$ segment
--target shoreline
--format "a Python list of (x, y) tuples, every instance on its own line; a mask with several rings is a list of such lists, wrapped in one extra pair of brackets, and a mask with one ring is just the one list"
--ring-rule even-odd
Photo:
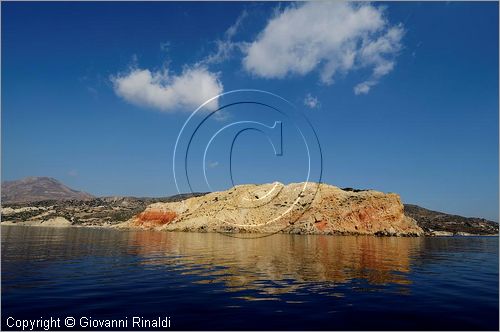
[[(186, 194), (160, 198), (114, 197), (104, 197), (81, 200), (53, 200), (19, 203), (2, 203), (1, 225), (15, 225), (27, 227), (84, 227), (111, 228), (152, 229), (160, 231), (175, 231), (204, 233), (247, 234), (266, 236), (277, 233), (292, 234), (358, 235), (402, 237), (415, 236), (442, 237), (461, 236), (499, 236), (499, 224), (485, 219), (464, 217), (431, 210), (415, 205), (403, 203), (398, 194), (338, 187), (325, 184), (289, 184), (274, 183), (261, 185), (240, 185), (221, 192)], [(298, 195), (300, 202), (291, 204)], [(266, 195), (274, 191), (275, 195)]]
[[(262, 235), (263, 237), (277, 234), (284, 235), (289, 235), (300, 236), (304, 235), (311, 236), (337, 236), (346, 237), (353, 236), (383, 238), (439, 238), (462, 237), (499, 237), (499, 234), (443, 234), (435, 235), (425, 234), (418, 236), (407, 236), (385, 235), (351, 233), (314, 234), (286, 233), (285, 232), (267, 233), (220, 232), (200, 231), (163, 230), (152, 228), (120, 227), (120, 224), (112, 225), (43, 225), (43, 223), (35, 224), (23, 224), (26, 222), (19, 222), (15, 223), (9, 222), (1, 222), (0, 226), (15, 227), (66, 229), (71, 229), (75, 228), (82, 229), (106, 229), (122, 231), (156, 232), (179, 233), (211, 234), (216, 233), (229, 236), (238, 234), (239, 235)], [(256, 237), (248, 237), (248, 239), (254, 238)], [(236, 238), (244, 238), (243, 236)]]

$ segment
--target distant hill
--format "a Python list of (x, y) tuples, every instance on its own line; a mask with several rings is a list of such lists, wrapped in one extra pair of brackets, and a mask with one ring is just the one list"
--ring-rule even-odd
[(27, 177), (19, 180), (2, 182), (1, 187), (1, 199), (3, 204), (9, 203), (30, 202), (49, 200), (87, 200), (95, 197), (87, 193), (75, 190), (70, 188), (53, 178), (47, 177)]
[(499, 224), (482, 218), (466, 217), (448, 214), (441, 212), (429, 210), (416, 205), (408, 204), (404, 205), (406, 215), (416, 220), (418, 225), (427, 233), (431, 233), (434, 231), (443, 232), (450, 232), (455, 234), (459, 233), (480, 234), (494, 234), (498, 235), (499, 229)]

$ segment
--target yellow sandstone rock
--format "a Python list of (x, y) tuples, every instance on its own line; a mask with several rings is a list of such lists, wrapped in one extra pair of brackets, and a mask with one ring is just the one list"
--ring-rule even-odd
[(387, 194), (372, 190), (362, 191), (344, 190), (331, 185), (306, 182), (286, 185), (276, 182), (271, 184), (255, 185), (240, 185), (226, 191), (210, 193), (204, 196), (190, 198), (180, 202), (162, 203), (151, 204), (141, 213), (121, 226), (173, 231), (228, 232), (233, 233), (273, 233), (277, 232), (297, 234), (356, 234), (373, 235), (416, 236), (423, 235), (423, 231), (412, 218), (406, 217), (399, 195), (391, 193)]

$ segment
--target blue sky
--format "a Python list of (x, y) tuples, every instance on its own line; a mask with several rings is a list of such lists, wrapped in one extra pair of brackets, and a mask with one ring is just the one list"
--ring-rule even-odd
[[(291, 101), (309, 120), (317, 133), (323, 154), (323, 182), (343, 187), (369, 188), (401, 194), (403, 201), (442, 211), (498, 220), (498, 3), (469, 3), (398, 3), (338, 4), (330, 8), (315, 8), (322, 5), (279, 3), (130, 3), (4, 3), (2, 7), (2, 181), (29, 176), (52, 176), (75, 188), (99, 195), (163, 196), (177, 193), (172, 172), (172, 154), (178, 133), (195, 106), (213, 94), (244, 88), (261, 89), (275, 93)], [(264, 136), (248, 133), (238, 138), (233, 166), (235, 182), (303, 181), (304, 164), (294, 140), (285, 143), (284, 158), (275, 157)], [(213, 172), (224, 169), (224, 151), (214, 151), (209, 160)], [(227, 185), (222, 173), (214, 176), (214, 188), (223, 190)], [(242, 110), (243, 118), (267, 117), (259, 110)]]

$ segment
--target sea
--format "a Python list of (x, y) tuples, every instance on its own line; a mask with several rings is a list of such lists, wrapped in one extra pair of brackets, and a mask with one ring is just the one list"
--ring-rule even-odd
[(433, 237), (405, 238), (395, 237), (299, 235), (276, 234), (257, 238), (240, 238), (217, 233), (193, 233), (119, 230), (102, 228), (1, 226), (1, 330), (175, 330), (499, 330), (499, 237)]

